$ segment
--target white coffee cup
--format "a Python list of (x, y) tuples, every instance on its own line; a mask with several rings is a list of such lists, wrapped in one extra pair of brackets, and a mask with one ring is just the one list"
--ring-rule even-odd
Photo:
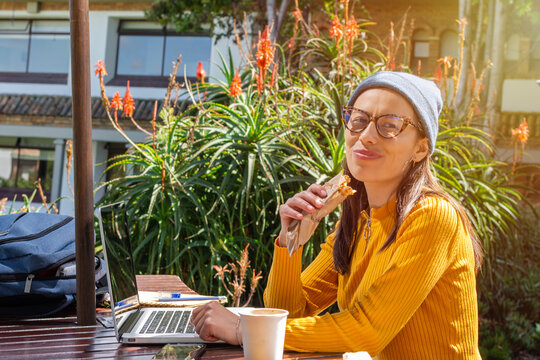
[(257, 309), (247, 309), (240, 312), (240, 321), (242, 333), (242, 337), (245, 359), (250, 360), (281, 360), (283, 357), (283, 353), (286, 323), (288, 311), (280, 309), (275, 309), (259, 308)]

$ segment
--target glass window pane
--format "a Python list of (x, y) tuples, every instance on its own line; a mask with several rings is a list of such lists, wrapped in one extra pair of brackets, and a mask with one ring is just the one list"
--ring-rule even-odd
[(26, 67), (28, 51), (28, 35), (18, 35), (0, 34), (0, 72), (26, 72)]
[(417, 58), (428, 58), (429, 56), (429, 42), (417, 41), (415, 42), (414, 43), (414, 57)]
[(119, 39), (117, 70), (118, 75), (158, 76), (161, 75), (161, 71), (163, 44), (164, 36), (148, 36), (126, 35), (121, 35)]
[(121, 26), (121, 30), (162, 30), (163, 26), (157, 23), (154, 23), (146, 21), (122, 21)]
[(184, 77), (184, 68), (185, 66), (187, 76), (195, 76), (198, 62), (202, 61), (204, 68), (208, 74), (210, 66), (211, 42), (212, 41), (210, 37), (198, 36), (166, 36), (166, 46), (164, 68), (164, 75), (166, 76), (170, 74), (172, 70), (172, 62), (176, 60), (179, 54), (182, 54), (182, 61), (177, 75), (180, 77)]
[[(23, 137), (21, 138), (20, 139), (20, 143), (21, 147), (30, 147), (43, 148), (47, 148), (54, 149), (54, 143), (52, 139), (38, 138)], [(14, 145), (16, 142), (17, 138), (10, 138), (15, 140)]]
[(15, 146), (17, 141), (17, 137), (0, 137), (0, 146), (7, 147), (13, 147)]
[(46, 73), (54, 73), (67, 74), (69, 69), (70, 48), (69, 37), (68, 35), (39, 35), (33, 34), (31, 39), (29, 65), (29, 72)]
[[(14, 163), (12, 154), (15, 150), (14, 149), (0, 148), (0, 187), (12, 187), (15, 182), (11, 179), (14, 179), (13, 170)], [(16, 159), (16, 153), (15, 155), (15, 161)]]
[(37, 32), (58, 33), (65, 33), (69, 34), (70, 30), (70, 26), (69, 21), (57, 20), (55, 21), (33, 21), (32, 28), (33, 33)]
[(18, 169), (16, 186), (17, 188), (34, 189), (35, 185), (34, 183), (38, 178), (41, 179), (41, 183), (44, 190), (50, 190), (51, 186), (53, 162), (54, 160), (54, 152), (51, 150), (27, 149), (23, 148), (20, 151), (14, 148), (12, 153), (19, 155), (15, 168)]
[(0, 21), (0, 32), (3, 33), (28, 33), (29, 29), (29, 21), (14, 20), (14, 21), (8, 20), (10, 21)]

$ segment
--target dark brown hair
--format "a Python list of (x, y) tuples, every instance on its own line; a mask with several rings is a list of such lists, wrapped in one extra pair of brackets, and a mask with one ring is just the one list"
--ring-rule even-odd
[[(475, 258), (475, 272), (481, 267), (483, 253), (481, 244), (462, 205), (442, 188), (431, 171), (430, 156), (426, 156), (423, 160), (413, 163), (399, 184), (396, 195), (397, 200), (395, 218), (396, 216), (395, 226), (384, 244), (379, 251), (383, 251), (395, 241), (399, 229), (406, 217), (415, 205), (426, 196), (436, 196), (446, 199), (457, 211), (472, 242)], [(337, 230), (333, 249), (334, 267), (339, 273), (343, 274), (349, 270), (353, 243), (358, 235), (361, 210), (369, 210), (369, 205), (366, 190), (363, 182), (357, 180), (351, 175), (345, 160), (344, 165), (344, 173), (351, 178), (350, 186), (357, 191), (342, 203), (342, 213)]]

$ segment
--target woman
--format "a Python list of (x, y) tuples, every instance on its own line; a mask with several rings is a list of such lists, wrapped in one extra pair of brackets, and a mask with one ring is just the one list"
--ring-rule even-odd
[[(340, 221), (334, 233), (329, 236), (315, 260), (302, 272), (301, 248), (289, 257), (285, 242), (286, 229), (293, 219), (302, 219), (302, 210), (309, 213), (320, 207), (326, 193), (321, 185), (313, 184), (307, 190), (295, 195), (280, 207), (281, 231), (274, 250), (274, 257), (265, 294), (265, 306), (288, 309), (289, 315), (284, 348), (299, 351), (366, 351), (380, 359), (479, 359), (478, 344), (478, 323), (475, 275), (481, 261), (481, 248), (463, 208), (438, 185), (430, 169), (430, 157), (434, 150), (442, 102), (439, 89), (432, 82), (407, 73), (379, 72), (369, 77), (358, 86), (343, 111), (343, 120), (345, 124), (346, 158), (343, 171), (352, 178), (350, 186), (357, 191), (343, 202)], [(194, 311), (193, 322), (198, 333), (206, 340), (221, 339), (234, 344), (240, 343), (237, 316), (214, 304), (209, 304)], [(341, 309), (337, 313), (317, 315), (336, 301)]]

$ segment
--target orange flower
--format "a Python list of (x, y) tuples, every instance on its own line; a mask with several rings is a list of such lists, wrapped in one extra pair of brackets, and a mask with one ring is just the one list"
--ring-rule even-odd
[(203, 84), (205, 81), (206, 73), (203, 67), (203, 65), (201, 61), (199, 61), (197, 66), (196, 75), (197, 79), (201, 81)]
[(292, 38), (288, 41), (287, 45), (288, 46), (286, 47), (290, 49), (294, 47), (295, 43), (294, 39)]
[(266, 71), (269, 67), (272, 61), (273, 57), (273, 51), (268, 31), (268, 26), (266, 26), (264, 31), (263, 31), (262, 35), (259, 35), (259, 39), (257, 45), (257, 51), (255, 55), (257, 61), (257, 65), (261, 70)]
[(337, 16), (334, 16), (330, 30), (330, 36), (338, 40), (343, 36), (343, 28)]
[(118, 91), (114, 94), (114, 95), (112, 99), (111, 106), (115, 111), (119, 110), (123, 108), (123, 101)]
[(242, 93), (242, 87), (241, 80), (239, 76), (239, 71), (237, 67), (236, 73), (232, 80), (230, 84), (229, 91), (229, 95), (232, 97), (240, 96)]
[(95, 65), (96, 71), (95, 69), (95, 74), (96, 76), (100, 76), (102, 77), (108, 75), (105, 68), (105, 64), (102, 60), (98, 60), (98, 61)]
[(443, 57), (445, 58), (439, 58), (437, 61), (438, 63), (443, 65), (444, 71), (444, 77), (447, 78), (448, 76), (448, 69), (452, 67), (452, 57), (448, 56)]
[(351, 15), (349, 22), (346, 27), (345, 33), (345, 37), (349, 40), (351, 41), (355, 39), (359, 36), (358, 27), (358, 25), (353, 15)]
[(529, 136), (529, 130), (526, 118), (524, 118), (522, 123), (516, 128), (512, 130), (512, 136), (514, 137), (521, 142), (522, 145), (526, 144), (528, 140)]
[(292, 14), (296, 19), (298, 21), (302, 19), (302, 11), (297, 8), (296, 10), (292, 12)]
[(134, 100), (130, 93), (129, 86), (129, 81), (127, 81), (127, 85), (126, 92), (123, 99), (124, 107), (124, 114), (126, 117), (130, 117), (133, 115), (133, 111), (135, 108), (134, 104)]
[(256, 61), (259, 71), (257, 78), (257, 88), (259, 95), (263, 89), (267, 72), (267, 71), (273, 59), (273, 51), (270, 39), (268, 30), (268, 26), (266, 26), (262, 34), (263, 35), (259, 34), (259, 39), (257, 45), (257, 51), (255, 55)]
[(213, 277), (218, 277), (223, 278), (225, 275), (225, 273), (229, 273), (231, 272), (230, 268), (229, 270), (227, 265), (226, 265), (223, 267), (216, 265), (213, 266), (213, 267), (216, 272), (215, 276)]
[(448, 56), (443, 57), (445, 58), (440, 58), (436, 61), (439, 63), (444, 65), (448, 67), (451, 67), (451, 61), (452, 57)]

